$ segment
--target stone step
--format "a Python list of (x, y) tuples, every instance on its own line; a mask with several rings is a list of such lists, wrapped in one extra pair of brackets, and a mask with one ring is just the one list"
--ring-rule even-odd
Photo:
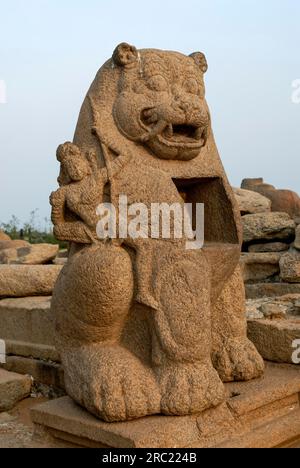
[(7, 356), (6, 363), (1, 365), (3, 369), (25, 375), (27, 374), (33, 377), (34, 381), (49, 386), (64, 390), (64, 373), (62, 368), (60, 364), (31, 358), (27, 358), (18, 356)]
[(241, 436), (232, 438), (219, 446), (219, 448), (260, 448), (264, 449), (269, 448), (288, 448), (300, 444), (300, 410), (296, 411), (293, 411), (289, 414), (261, 426)]
[(99, 420), (77, 405), (68, 397), (59, 398), (35, 407), (31, 414), (34, 423), (42, 427), (48, 435), (86, 447), (142, 448), (191, 447), (197, 448), (229, 446), (246, 447), (271, 447), (290, 445), (300, 439), (300, 409), (299, 405), (300, 381), (300, 374), (297, 366), (267, 364), (265, 374), (262, 378), (247, 382), (226, 384), (227, 400), (224, 404), (198, 415), (182, 417), (153, 416), (123, 423), (107, 423)]
[(3, 369), (0, 369), (0, 412), (2, 412), (10, 410), (14, 407), (16, 403), (30, 395), (31, 388), (32, 382), (30, 376), (26, 375), (22, 375), (7, 371)]
[(54, 361), (59, 361), (59, 356), (55, 348), (55, 330), (54, 317), (51, 312), (50, 308), (51, 296), (41, 297), (12, 298), (0, 300), (0, 339), (4, 340), (6, 344), (6, 353), (8, 354), (39, 359), (48, 359)]

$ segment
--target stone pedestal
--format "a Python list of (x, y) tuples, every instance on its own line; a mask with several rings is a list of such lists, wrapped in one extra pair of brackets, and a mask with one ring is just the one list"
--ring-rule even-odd
[(226, 384), (227, 402), (215, 409), (206, 411), (200, 415), (181, 417), (152, 416), (123, 423), (106, 423), (97, 419), (73, 402), (68, 396), (42, 404), (32, 410), (32, 418), (38, 430), (42, 430), (51, 436), (84, 447), (143, 448), (194, 448), (212, 447), (257, 448), (290, 447), (300, 443), (300, 374), (298, 366), (271, 364), (267, 364), (265, 376), (252, 382)]

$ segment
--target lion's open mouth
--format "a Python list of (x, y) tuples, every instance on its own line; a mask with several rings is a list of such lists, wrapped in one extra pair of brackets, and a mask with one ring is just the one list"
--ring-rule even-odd
[(145, 109), (141, 115), (141, 121), (142, 125), (148, 133), (149, 139), (157, 137), (161, 140), (165, 140), (167, 144), (180, 145), (192, 145), (201, 147), (201, 146), (205, 145), (207, 138), (207, 128), (189, 124), (175, 124), (169, 123), (163, 120), (158, 120), (153, 109)]
[(164, 131), (162, 132), (162, 136), (173, 141), (182, 142), (186, 142), (188, 143), (192, 141), (198, 141), (202, 139), (202, 134), (204, 133), (204, 129), (191, 125), (187, 125), (183, 124), (179, 125), (168, 124)]

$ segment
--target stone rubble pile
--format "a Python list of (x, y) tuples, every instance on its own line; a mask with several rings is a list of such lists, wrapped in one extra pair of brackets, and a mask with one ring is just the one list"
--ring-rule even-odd
[[(256, 191), (258, 184), (252, 183), (250, 179), (247, 179), (241, 184), (249, 188), (247, 190), (242, 189), (235, 189), (236, 197), (241, 211), (243, 228), (243, 252), (241, 258), (241, 264), (246, 285), (261, 282), (300, 284), (300, 198), (299, 201), (299, 212), (295, 209), (294, 196), (292, 199), (293, 203), (292, 207), (288, 207), (286, 198), (285, 205), (286, 211), (279, 212), (273, 210), (273, 204), (272, 200), (261, 194), (250, 190), (249, 187), (255, 187)], [(272, 195), (274, 191), (281, 193), (282, 192), (271, 189)], [(294, 213), (296, 215), (292, 218), (290, 213)], [(276, 206), (280, 206), (278, 200)], [(259, 180), (263, 179), (254, 179), (254, 181)]]
[(30, 375), (34, 380), (55, 388), (63, 387), (63, 376), (59, 361), (59, 355), (55, 348), (55, 329), (54, 318), (50, 311), (51, 298), (56, 281), (61, 270), (67, 259), (67, 250), (59, 250), (58, 245), (46, 244), (32, 244), (23, 240), (13, 240), (4, 232), (0, 230), (0, 339), (5, 342), (6, 362), (0, 365), (0, 394), (9, 387), (8, 398), (4, 400), (5, 404), (0, 412), (6, 410), (19, 400), (28, 396), (30, 378), (20, 379), (17, 375)]
[(264, 358), (271, 361), (293, 363), (293, 343), (300, 338), (300, 198), (293, 192), (286, 190), (277, 190), (272, 186), (264, 183), (262, 179), (245, 179), (242, 183), (241, 189), (235, 189), (235, 194), (241, 211), (243, 228), (243, 251), (241, 257), (241, 266), (245, 283), (247, 300), (246, 305), (246, 311), (248, 322), (248, 335)]

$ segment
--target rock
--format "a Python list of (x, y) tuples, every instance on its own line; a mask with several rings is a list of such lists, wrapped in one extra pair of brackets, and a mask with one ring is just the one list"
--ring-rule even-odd
[(286, 318), (288, 307), (287, 305), (285, 306), (281, 304), (275, 303), (266, 303), (261, 306), (261, 313), (262, 311), (264, 317), (266, 318), (273, 319), (282, 319)]
[(0, 254), (2, 250), (11, 249), (15, 249), (25, 247), (29, 247), (32, 245), (28, 242), (23, 240), (4, 240), (0, 241)]
[(284, 243), (278, 242), (270, 242), (266, 243), (249, 245), (248, 250), (252, 253), (264, 253), (281, 252), (286, 251), (289, 249), (289, 245)]
[(293, 308), (293, 303), (290, 296), (285, 298), (269, 298), (251, 299), (246, 301), (246, 315), (248, 320), (269, 318), (267, 319), (281, 319), (286, 318), (288, 314)]
[(268, 282), (270, 283), (265, 283), (261, 283), (253, 284), (246, 284), (245, 287), (246, 297), (249, 299), (255, 299), (268, 297), (272, 297), (283, 296), (289, 294), (300, 294), (300, 284), (296, 284), (280, 283), (281, 282), (274, 283)]
[(243, 188), (241, 189), (252, 190), (270, 199), (271, 203), (271, 208), (273, 212), (284, 212), (289, 214), (293, 218), (300, 218), (300, 198), (298, 194), (290, 190), (279, 190), (270, 184), (266, 184), (262, 178), (257, 179), (244, 179), (241, 186)]
[(51, 302), (51, 297), (48, 296), (44, 297), (11, 298), (0, 300), (0, 337), (6, 341), (6, 350), (8, 354), (41, 359), (49, 359), (53, 361), (58, 361), (58, 354), (55, 348), (55, 328), (54, 317), (50, 310)]
[(267, 279), (279, 274), (279, 262), (282, 254), (278, 253), (243, 253), (241, 256), (240, 263), (243, 275), (244, 281), (259, 281)]
[(279, 241), (284, 240), (288, 241), (294, 239), (295, 233), (295, 223), (287, 213), (260, 213), (259, 214), (247, 215), (242, 218), (243, 228), (243, 238), (245, 243), (249, 243), (254, 241), (265, 240)]
[(7, 235), (4, 231), (0, 230), (0, 241), (7, 241), (11, 240), (10, 236)]
[(234, 192), (240, 209), (241, 215), (269, 212), (271, 211), (271, 203), (269, 199), (255, 192), (237, 188), (233, 188)]
[(263, 313), (259, 310), (258, 306), (254, 304), (248, 303), (248, 300), (246, 303), (246, 314), (247, 320), (254, 319), (259, 319), (264, 318), (264, 317)]
[(30, 377), (22, 375), (7, 371), (3, 369), (0, 369), (0, 412), (11, 410), (15, 405), (19, 401), (29, 396), (32, 382)]
[(300, 252), (292, 248), (289, 252), (283, 255), (280, 260), (280, 276), (282, 280), (291, 283), (300, 283)]
[(291, 318), (284, 320), (270, 320), (266, 319), (262, 320), (248, 320), (248, 337), (255, 345), (264, 359), (275, 362), (282, 363), (293, 363), (293, 356), (295, 352), (293, 345), (295, 341), (300, 339), (300, 319)]
[(300, 250), (300, 225), (298, 225), (296, 229), (296, 236), (294, 244), (294, 247), (298, 250)]
[(23, 297), (39, 295), (51, 295), (56, 281), (61, 270), (61, 266), (53, 265), (0, 265), (0, 297)]
[(35, 245), (24, 246), (26, 247), (11, 248), (0, 251), (0, 263), (5, 264), (13, 264), (36, 265), (45, 264), (51, 262), (55, 258), (57, 254), (59, 249), (58, 245), (48, 244), (33, 244)]

